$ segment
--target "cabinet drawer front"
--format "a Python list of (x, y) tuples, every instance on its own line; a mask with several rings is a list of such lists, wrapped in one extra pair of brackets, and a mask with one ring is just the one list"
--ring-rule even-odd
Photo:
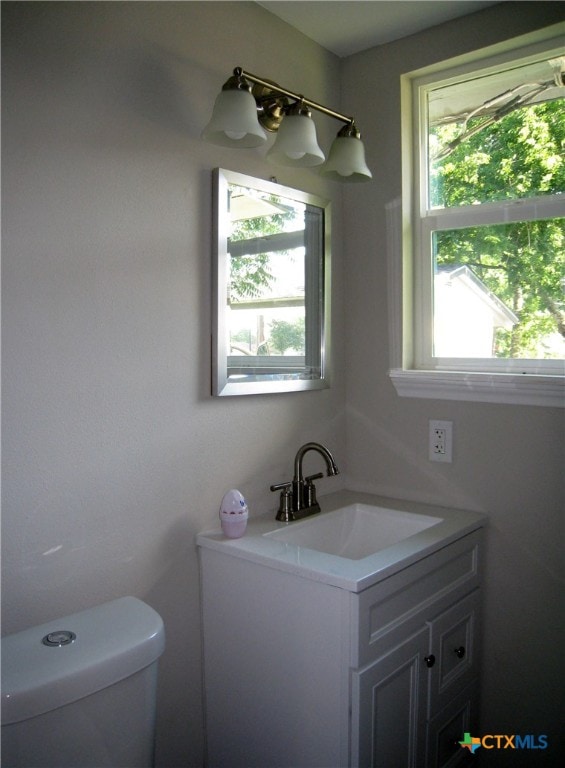
[(453, 768), (456, 766), (469, 765), (477, 758), (472, 757), (470, 751), (460, 746), (459, 742), (463, 739), (466, 732), (473, 733), (478, 732), (477, 714), (478, 710), (478, 681), (474, 680), (469, 686), (464, 689), (451, 701), (447, 707), (436, 715), (428, 724), (427, 743), (427, 754), (426, 767), (431, 768)]
[[(354, 629), (352, 666), (362, 666), (381, 655), (389, 647), (399, 642), (409, 634), (417, 630), (424, 619), (439, 612), (478, 586), (480, 581), (480, 544), (483, 532), (477, 531), (452, 544), (355, 596), (353, 607), (352, 625)], [(354, 632), (358, 626), (358, 635)]]
[(480, 608), (479, 591), (477, 590), (430, 622), (430, 652), (434, 654), (437, 660), (432, 672), (430, 684), (430, 716), (432, 716), (444, 706), (460, 689), (468, 684), (478, 673), (478, 649), (475, 642), (479, 634), (479, 624)]

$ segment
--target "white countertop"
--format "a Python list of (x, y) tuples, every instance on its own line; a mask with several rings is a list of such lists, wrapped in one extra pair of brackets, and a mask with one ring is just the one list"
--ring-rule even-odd
[[(354, 592), (359, 592), (458, 539), (486, 525), (487, 519), (484, 514), (420, 503), (387, 498), (365, 493), (344, 490), (318, 498), (322, 513), (291, 523), (277, 522), (272, 514), (249, 517), (246, 533), (240, 539), (229, 539), (222, 532), (220, 528), (198, 534), (196, 540), (198, 546), (213, 549), (234, 557), (241, 558), (306, 578), (322, 582)], [(283, 542), (265, 534), (292, 526), (297, 526), (342, 507), (356, 503), (365, 504), (441, 518), (441, 522), (362, 559), (354, 560)]]

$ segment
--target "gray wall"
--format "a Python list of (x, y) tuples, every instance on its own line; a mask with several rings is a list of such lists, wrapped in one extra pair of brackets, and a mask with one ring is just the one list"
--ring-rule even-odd
[[(563, 728), (563, 565), (565, 433), (563, 409), (399, 398), (387, 375), (389, 352), (385, 205), (401, 196), (400, 111), (399, 75), (564, 20), (558, 3), (506, 3), (411, 37), (349, 57), (343, 64), (344, 110), (354, 112), (365, 137), (375, 183), (348, 191), (345, 200), (347, 278), (345, 282), (347, 389), (347, 452), (350, 487), (373, 489), (395, 497), (409, 497), (487, 512), (490, 522), (487, 543), (482, 694), (482, 726), (484, 734), (552, 734), (554, 749), (535, 753), (535, 765), (559, 765), (565, 758), (564, 745), (555, 747)], [(450, 419), (454, 426), (454, 459), (452, 465), (429, 463), (427, 456), (428, 419)], [(531, 751), (503, 750), (489, 756), (497, 766), (533, 765)]]
[[(202, 735), (198, 576), (194, 533), (217, 525), (221, 496), (231, 488), (240, 488), (254, 513), (277, 508), (268, 485), (291, 478), (294, 453), (310, 438), (331, 446), (345, 471), (344, 375), (342, 361), (329, 391), (212, 399), (210, 393), (211, 169), (218, 166), (268, 179), (275, 172), (280, 182), (334, 199), (335, 307), (342, 317), (339, 188), (307, 171), (273, 168), (264, 161), (265, 150), (236, 152), (203, 143), (199, 138), (222, 84), (237, 64), (334, 105), (339, 60), (252, 3), (125, 3), (3, 3), (3, 202), (4, 376), (3, 633), (9, 633), (127, 593), (141, 597), (162, 613), (167, 629), (167, 648), (161, 665), (158, 764), (167, 768), (201, 764)], [(319, 141), (329, 145), (336, 122), (321, 120)], [(338, 321), (333, 341), (337, 360), (343, 361), (343, 329)], [(319, 484), (334, 489), (345, 481), (342, 477)]]
[[(341, 61), (252, 3), (2, 3), (3, 25), (3, 633), (8, 633), (128, 593), (144, 598), (163, 615), (169, 636), (162, 663), (159, 707), (158, 766), (200, 766), (202, 747), (198, 575), (194, 533), (214, 525), (222, 493), (236, 486), (246, 495), (253, 513), (276, 508), (269, 484), (289, 477), (296, 448), (309, 439), (330, 445), (344, 473), (319, 485), (326, 492), (345, 485), (487, 511), (490, 516), (485, 617), (484, 728), (491, 733), (549, 733), (559, 702), (558, 599), (561, 566), (563, 425), (561, 412), (549, 409), (398, 399), (389, 381), (384, 205), (399, 195), (398, 73), (545, 24), (540, 3), (501, 8)], [(198, 140), (220, 86), (236, 64), (300, 90), (322, 102), (338, 106), (340, 73), (347, 88), (342, 106), (356, 113), (366, 140), (375, 183), (344, 190), (304, 170), (276, 169), (277, 180), (333, 199), (334, 383), (329, 391), (230, 399), (209, 397), (211, 168), (220, 166), (266, 178), (273, 175), (261, 149), (236, 153)], [(431, 465), (427, 459), (427, 419), (452, 418), (455, 426), (455, 459), (452, 465)], [(320, 116), (317, 122), (321, 145), (328, 146), (337, 124)]]

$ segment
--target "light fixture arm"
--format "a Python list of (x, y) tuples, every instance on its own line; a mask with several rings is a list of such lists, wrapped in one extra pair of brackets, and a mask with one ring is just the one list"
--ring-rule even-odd
[(242, 77), (247, 80), (263, 87), (273, 93), (282, 95), (294, 100), (300, 102), (309, 107), (352, 126), (355, 122), (353, 117), (345, 115), (307, 98), (301, 95), (284, 88), (273, 82), (260, 78), (253, 74), (246, 71), (239, 67), (234, 68), (234, 76), (238, 78)]

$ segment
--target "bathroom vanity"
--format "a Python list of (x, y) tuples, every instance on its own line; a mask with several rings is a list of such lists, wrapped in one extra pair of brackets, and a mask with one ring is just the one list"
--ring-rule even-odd
[[(378, 766), (448, 767), (462, 764), (471, 753), (458, 744), (466, 732), (477, 731), (481, 553), (484, 515), (344, 491), (321, 498), (322, 513), (300, 522), (277, 523), (271, 515), (251, 519), (245, 537), (230, 541), (218, 531), (198, 535), (201, 566), (208, 766), (236, 768)], [(382, 547), (373, 537), (373, 530), (382, 532)]]

